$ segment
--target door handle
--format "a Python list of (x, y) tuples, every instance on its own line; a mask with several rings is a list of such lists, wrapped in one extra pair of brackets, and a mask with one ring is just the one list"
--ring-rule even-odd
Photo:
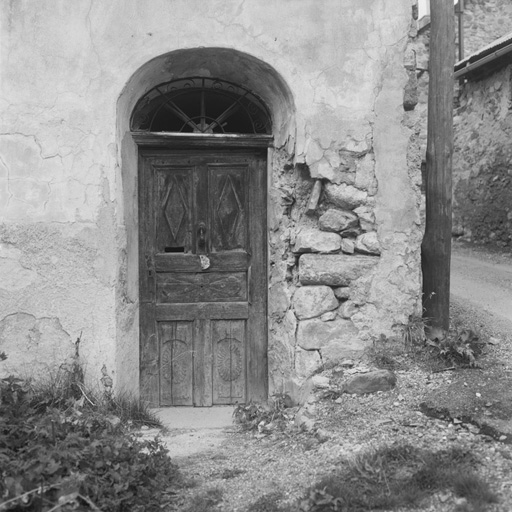
[(206, 225), (202, 222), (198, 224), (197, 235), (197, 243), (199, 248), (204, 249), (206, 245)]

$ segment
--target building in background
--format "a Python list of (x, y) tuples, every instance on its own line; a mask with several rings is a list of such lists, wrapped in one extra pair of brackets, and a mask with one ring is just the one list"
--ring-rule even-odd
[[(486, 72), (492, 82), (496, 77), (493, 70), (506, 61), (501, 57), (493, 60), (493, 64), (481, 66), (478, 72), (461, 73), (467, 62), (488, 60), (493, 47), (502, 47), (500, 39), (509, 31), (512, 24), (512, 4), (507, 0), (462, 0), (454, 6), (457, 39), (454, 43), (458, 71), (454, 96), (454, 129), (453, 190), (453, 234), (464, 239), (484, 243), (494, 243), (501, 246), (510, 244), (511, 227), (508, 219), (507, 198), (511, 195), (508, 187), (503, 188), (502, 178), (491, 181), (497, 174), (494, 169), (506, 166), (506, 159), (496, 153), (507, 153), (507, 130), (505, 121), (502, 131), (499, 127), (504, 113), (490, 108), (487, 96), (493, 97), (496, 92), (491, 84), (487, 82)], [(419, 19), (415, 50), (418, 99), (419, 133), (423, 171), (425, 167), (427, 136), (428, 72), (430, 19), (427, 14)], [(506, 82), (501, 92), (505, 94)], [(501, 194), (495, 196), (499, 188)], [(477, 89), (479, 96), (475, 96)]]
[(454, 234), (466, 240), (506, 247), (512, 246), (512, 95), (512, 32), (481, 48), (456, 64), (456, 76), (460, 81), (460, 95), (454, 118), (455, 145), (453, 183), (453, 208)]

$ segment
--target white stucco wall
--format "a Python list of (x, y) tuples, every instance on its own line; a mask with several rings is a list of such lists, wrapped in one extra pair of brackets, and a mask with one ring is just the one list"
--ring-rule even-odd
[[(162, 70), (162, 82), (174, 75), (172, 51), (204, 47), (234, 49), (269, 65), (288, 87), (295, 111), (279, 125), (276, 143), (295, 163), (307, 163), (310, 176), (338, 186), (344, 181), (342, 155), (351, 154), (359, 163), (364, 156), (370, 181), (376, 181), (378, 189), (366, 194), (365, 204), (374, 211), (381, 254), (374, 274), (355, 288), (366, 297), (352, 320), (365, 340), (394, 328), (419, 307), (419, 172), (411, 156), (413, 124), (403, 109), (403, 90), (408, 78), (402, 64), (411, 26), (411, 0), (357, 0), (155, 0), (147, 3), (136, 0), (76, 0), (71, 4), (66, 0), (22, 0), (1, 3), (0, 197), (0, 347), (10, 358), (0, 366), (2, 372), (57, 364), (74, 350), (72, 343), (82, 332), (81, 352), (89, 379), (96, 381), (104, 364), (119, 388), (138, 389), (138, 333), (137, 282), (129, 271), (137, 252), (128, 232), (136, 220), (127, 209), (125, 144), (122, 140), (127, 119), (118, 119), (121, 94), (137, 97), (138, 91), (126, 91), (132, 77), (151, 60), (169, 53)], [(270, 364), (276, 365), (274, 388), (294, 375), (296, 361), (295, 334), (297, 323), (290, 305), (297, 277), (287, 280), (291, 244), (300, 226), (315, 226), (316, 219), (305, 216), (296, 206), (290, 218), (282, 219), (277, 188), (271, 191), (270, 222), (280, 224), (271, 231), (271, 310), (276, 314), (271, 321)], [(281, 346), (282, 335), (291, 339)]]

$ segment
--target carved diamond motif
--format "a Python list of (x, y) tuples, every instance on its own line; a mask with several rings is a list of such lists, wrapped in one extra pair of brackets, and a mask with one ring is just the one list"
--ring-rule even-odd
[(217, 213), (222, 234), (224, 238), (230, 238), (235, 235), (241, 213), (243, 210), (241, 202), (233, 184), (231, 176), (228, 175), (225, 180), (219, 200), (217, 208)]
[(180, 184), (173, 176), (170, 181), (168, 192), (163, 206), (164, 214), (166, 220), (175, 243), (178, 243), (178, 236), (184, 220), (188, 211), (187, 205), (185, 199), (185, 195)]

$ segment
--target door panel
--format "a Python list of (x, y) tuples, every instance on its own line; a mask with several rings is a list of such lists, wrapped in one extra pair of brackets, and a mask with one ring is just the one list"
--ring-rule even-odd
[(211, 302), (222, 302), (247, 301), (247, 276), (246, 272), (225, 272), (194, 273), (165, 273), (157, 274), (157, 303), (177, 303), (200, 302), (206, 301)]
[(192, 152), (172, 150), (145, 150), (140, 152), (139, 193), (141, 341), (141, 394), (152, 405), (189, 405), (206, 406), (214, 404), (242, 403), (249, 399), (266, 399), (267, 364), (266, 307), (266, 155), (256, 150), (196, 150)]
[(193, 204), (192, 195), (193, 189), (191, 168), (154, 167), (158, 202), (156, 212), (156, 249), (161, 253), (182, 247), (184, 251), (189, 250), (192, 244), (192, 216)]
[(245, 401), (245, 371), (246, 367), (245, 346), (245, 338), (246, 322), (242, 320), (216, 320), (211, 322), (213, 349), (213, 404), (228, 404)]
[(246, 200), (248, 180), (246, 174), (246, 168), (228, 167), (210, 168), (212, 198), (210, 202), (211, 207), (212, 231), (212, 250), (217, 252), (238, 249), (246, 249), (247, 231), (247, 218), (248, 210)]
[(193, 322), (187, 322), (158, 322), (158, 334), (160, 342), (160, 365), (161, 405), (193, 405), (192, 391), (193, 387)]

